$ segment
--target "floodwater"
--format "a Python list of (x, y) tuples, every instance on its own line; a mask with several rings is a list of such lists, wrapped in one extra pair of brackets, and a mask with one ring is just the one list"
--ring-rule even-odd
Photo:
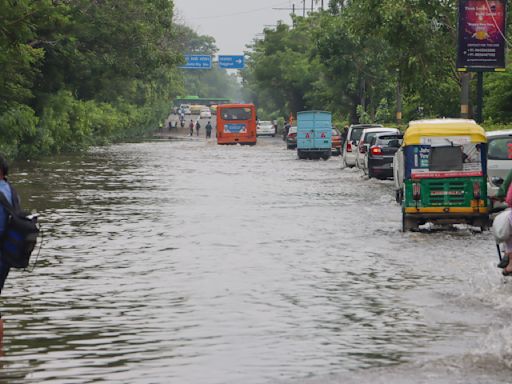
[(512, 288), (495, 267), (497, 256), (490, 234), (475, 233), (464, 227), (453, 230), (401, 233), (400, 209), (394, 202), (392, 181), (365, 180), (354, 170), (341, 170), (337, 157), (326, 161), (298, 161), (294, 151), (287, 151), (279, 138), (263, 138), (256, 147), (220, 146), (197, 138), (180, 141), (165, 140), (95, 149), (84, 155), (52, 158), (14, 165), (12, 177), (27, 208), (39, 211), (45, 239), (34, 272), (12, 271), (0, 302), (6, 325), (4, 354), (0, 359), (0, 383), (134, 383), (252, 384), (281, 383), (508, 383), (512, 381)]

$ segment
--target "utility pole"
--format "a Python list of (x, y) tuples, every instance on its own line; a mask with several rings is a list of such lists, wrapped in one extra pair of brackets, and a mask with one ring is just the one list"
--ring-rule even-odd
[(477, 100), (476, 121), (478, 123), (482, 123), (483, 121), (483, 72), (478, 70), (477, 75)]
[(396, 120), (398, 125), (401, 125), (402, 121), (402, 97), (400, 83), (400, 72), (398, 68), (397, 71), (397, 78), (396, 99)]
[(313, 12), (314, 8), (313, 10), (314, 4), (314, 0), (311, 0), (311, 13), (313, 13)]
[(466, 72), (467, 73), (461, 73), (461, 106), (460, 113), (461, 117), (466, 119), (470, 118), (469, 108), (470, 92), (470, 80), (471, 74)]
[(324, 0), (321, 0), (321, 9), (323, 12), (324, 8)]
[(306, 15), (306, 0), (303, 0), (303, 17), (307, 16)]

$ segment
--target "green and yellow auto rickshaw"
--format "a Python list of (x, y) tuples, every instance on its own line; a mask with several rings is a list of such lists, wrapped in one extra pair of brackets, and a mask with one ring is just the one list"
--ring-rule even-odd
[(486, 138), (485, 132), (474, 120), (458, 119), (437, 119), (433, 120), (412, 121), (405, 132), (402, 146), (395, 156), (394, 171), (397, 201), (402, 204), (402, 228), (404, 232), (417, 229), (419, 225), (429, 222), (441, 224), (465, 223), (479, 227), (483, 230), (488, 227), (489, 214), (487, 202), (486, 166), (487, 161)]

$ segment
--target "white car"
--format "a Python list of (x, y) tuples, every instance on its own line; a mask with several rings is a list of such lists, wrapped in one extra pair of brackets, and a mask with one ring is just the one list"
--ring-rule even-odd
[(377, 128), (367, 128), (363, 129), (362, 133), (361, 133), (357, 147), (355, 164), (358, 169), (363, 169), (363, 163), (365, 155), (369, 149), (369, 144), (373, 137), (380, 133), (391, 133), (398, 134), (399, 130), (395, 128), (388, 128), (381, 127)]
[(342, 161), (345, 166), (350, 167), (354, 167), (356, 164), (356, 154), (357, 148), (362, 131), (366, 128), (371, 128), (382, 127), (382, 125), (374, 124), (357, 124), (355, 125), (351, 125), (348, 129), (347, 136), (343, 144), (342, 153)]
[(271, 121), (258, 121), (256, 129), (257, 135), (257, 136), (270, 135), (275, 138), (276, 132), (275, 126), (272, 123)]
[(209, 108), (202, 108), (200, 112), (200, 118), (211, 118), (211, 112)]
[(179, 109), (186, 115), (190, 115), (191, 113), (190, 105), (186, 104), (182, 104)]
[[(501, 184), (502, 184), (507, 175), (512, 168), (512, 130), (504, 130), (502, 131), (491, 131), (486, 133), (488, 139), (487, 150), (487, 183), (488, 197), (495, 197)], [(496, 207), (492, 206), (495, 202), (491, 200), (491, 205), (490, 209), (497, 208), (505, 208), (505, 204), (498, 203)]]

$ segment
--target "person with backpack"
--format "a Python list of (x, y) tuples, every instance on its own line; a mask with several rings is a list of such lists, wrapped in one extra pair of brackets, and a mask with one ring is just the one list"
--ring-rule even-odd
[[(21, 210), (19, 197), (15, 190), (7, 180), (7, 177), (9, 168), (6, 159), (0, 154), (0, 264), (0, 294), (2, 290), (11, 268), (21, 268), (25, 269), (29, 264), (30, 256), (36, 244), (39, 231), (37, 224), (37, 215), (29, 215)], [(0, 312), (0, 348), (2, 344), (4, 327), (2, 317)]]
[(212, 121), (208, 121), (207, 125), (205, 126), (206, 132), (206, 138), (211, 138), (212, 127), (211, 122)]
[(196, 136), (199, 136), (199, 132), (201, 127), (199, 120), (199, 118), (196, 122), (195, 129), (196, 127)]
[[(6, 178), (8, 174), (8, 165), (6, 159), (0, 154), (0, 193), (13, 205), (19, 204), (19, 202), (15, 201), (15, 195), (12, 190), (11, 187)], [(11, 268), (11, 265), (3, 259), (2, 255), (0, 253), (0, 295)], [(0, 206), (0, 238), (3, 237), (6, 227), (9, 213), (1, 204)], [(3, 320), (0, 312), (0, 346), (2, 345), (3, 335)]]

